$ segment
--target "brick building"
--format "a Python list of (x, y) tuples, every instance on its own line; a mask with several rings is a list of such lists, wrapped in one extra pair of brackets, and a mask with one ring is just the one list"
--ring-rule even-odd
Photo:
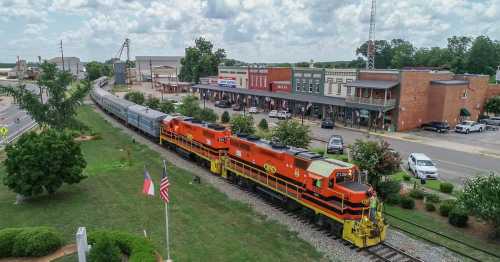
[(249, 80), (248, 89), (263, 91), (268, 91), (273, 92), (273, 85), (274, 87), (274, 91), (289, 93), (291, 92), (290, 84), (286, 85), (281, 81), (290, 81), (292, 73), (291, 68), (278, 67), (274, 67), (252, 68), (251, 66), (248, 70), (248, 78)]
[(223, 86), (229, 86), (239, 88), (243, 88), (248, 89), (248, 66), (219, 66), (218, 71), (218, 75), (221, 82)]

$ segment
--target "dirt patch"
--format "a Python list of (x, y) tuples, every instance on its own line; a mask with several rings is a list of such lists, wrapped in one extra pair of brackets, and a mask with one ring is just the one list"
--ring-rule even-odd
[(79, 142), (85, 141), (89, 141), (97, 139), (97, 137), (96, 136), (86, 135), (82, 135), (73, 139), (76, 141), (80, 141)]

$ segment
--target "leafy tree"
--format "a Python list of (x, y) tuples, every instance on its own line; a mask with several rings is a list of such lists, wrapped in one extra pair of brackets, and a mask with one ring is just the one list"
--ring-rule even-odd
[(484, 74), (493, 75), (499, 62), (500, 58), (500, 54), (497, 54), (496, 45), (489, 37), (485, 36), (478, 36), (473, 42), (468, 54), (467, 65), (467, 72), (469, 73)]
[(134, 91), (132, 92), (126, 93), (124, 97), (125, 99), (140, 105), (144, 104), (145, 100), (144, 94), (142, 92)]
[(145, 106), (146, 106), (152, 109), (158, 110), (160, 107), (160, 100), (158, 98), (154, 97), (151, 95), (149, 95), (147, 101), (146, 99)]
[(310, 63), (308, 62), (299, 62), (294, 64), (296, 65), (294, 66), (299, 67), (309, 67), (310, 65)]
[(468, 53), (469, 48), (473, 40), (469, 37), (461, 36), (462, 37), (456, 36), (452, 36), (454, 37), (448, 38), (448, 42), (447, 49), (449, 53), (451, 70), (456, 73), (464, 73), (466, 66), (466, 61)]
[(58, 71), (55, 64), (45, 62), (40, 66), (42, 72), (38, 80), (38, 85), (41, 93), (45, 91), (48, 97), (45, 103), (41, 102), (39, 94), (35, 94), (30, 91), (23, 85), (15, 87), (5, 86), (0, 86), (0, 92), (9, 94), (16, 100), (20, 108), (26, 110), (31, 117), (42, 127), (51, 127), (60, 130), (67, 128), (76, 129), (83, 128), (83, 124), (76, 118), (77, 109), (81, 104), (91, 88), (90, 82), (84, 81), (78, 84), (68, 93), (67, 88), (72, 81), (72, 77), (70, 73), (66, 71)]
[(47, 129), (38, 134), (34, 132), (26, 133), (22, 135), (17, 143), (6, 146), (7, 159), (4, 162), (6, 168), (7, 174), (3, 179), (3, 183), (11, 190), (23, 196), (32, 196), (41, 194), (45, 191), (50, 194), (54, 193), (65, 183), (71, 184), (78, 183), (86, 177), (82, 172), (86, 166), (86, 162), (81, 151), (79, 143), (74, 141), (73, 137), (67, 132), (59, 132), (53, 129)]
[(179, 76), (182, 81), (194, 82), (198, 83), (200, 77), (204, 77), (213, 75), (217, 75), (218, 69), (218, 65), (223, 62), (226, 56), (224, 49), (218, 49), (214, 52), (212, 43), (202, 37), (195, 40), (195, 47), (189, 47), (185, 49), (185, 56), (181, 59), (181, 63), (182, 67)]
[(492, 114), (499, 115), (500, 113), (500, 96), (495, 96), (490, 98), (486, 101), (486, 102), (484, 106), (485, 111), (489, 113), (494, 113)]
[[(385, 40), (375, 40), (375, 68), (383, 69), (390, 68), (393, 55), (392, 52), (392, 48), (389, 42)], [(367, 41), (356, 49), (356, 55), (362, 55), (367, 60), (367, 53), (368, 41)], [(353, 60), (354, 63), (361, 66), (353, 66), (359, 68), (364, 66), (366, 62), (361, 59), (361, 61), (357, 60)]]
[(393, 39), (391, 42), (392, 55), (391, 64), (392, 68), (402, 68), (408, 66), (413, 66), (414, 64), (414, 55), (415, 49), (411, 43), (407, 41), (400, 39)]
[(465, 181), (463, 192), (459, 197), (458, 202), (460, 204), (471, 213), (493, 224), (498, 230), (500, 227), (500, 177), (492, 173), (487, 176), (480, 176), (469, 178)]
[(198, 98), (194, 96), (190, 95), (186, 96), (182, 99), (182, 105), (179, 106), (178, 112), (185, 116), (189, 116), (191, 117), (195, 116), (198, 111), (201, 110), (198, 102)]
[(164, 101), (160, 103), (159, 107), (159, 111), (160, 111), (167, 114), (175, 112), (175, 107), (173, 102), (169, 101)]
[(230, 121), (230, 116), (228, 112), (229, 111), (224, 111), (222, 115), (221, 116), (221, 122), (224, 123), (229, 123)]
[(112, 74), (112, 66), (108, 64), (104, 64), (96, 61), (88, 62), (85, 66), (88, 78), (91, 81), (95, 80), (102, 76), (111, 76)]
[(368, 175), (369, 183), (376, 187), (377, 187), (381, 179), (380, 177), (392, 174), (400, 168), (401, 159), (398, 153), (395, 153), (387, 142), (382, 140), (378, 143), (374, 141), (365, 141), (358, 139), (350, 146), (353, 162), (362, 170), (368, 171)]
[(258, 126), (261, 130), (266, 131), (269, 129), (267, 120), (264, 118), (262, 118), (258, 125)]
[(209, 122), (216, 122), (218, 117), (214, 110), (209, 108), (203, 108), (205, 109), (201, 109), (197, 110), (193, 117), (197, 119)]
[(289, 146), (305, 148), (309, 145), (311, 139), (309, 135), (310, 130), (308, 126), (302, 125), (298, 122), (294, 120), (287, 120), (279, 122), (277, 127), (272, 130), (272, 139), (278, 141), (282, 144)]
[(256, 133), (255, 132), (254, 124), (254, 120), (252, 116), (250, 115), (244, 115), (238, 114), (232, 118), (230, 122), (231, 124), (231, 129), (233, 133), (252, 134)]

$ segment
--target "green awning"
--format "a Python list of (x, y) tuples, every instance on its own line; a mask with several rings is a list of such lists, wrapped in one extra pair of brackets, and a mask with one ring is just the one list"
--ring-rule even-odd
[(461, 108), (460, 111), (460, 116), (463, 117), (467, 117), (471, 116), (471, 115), (468, 109), (464, 108)]

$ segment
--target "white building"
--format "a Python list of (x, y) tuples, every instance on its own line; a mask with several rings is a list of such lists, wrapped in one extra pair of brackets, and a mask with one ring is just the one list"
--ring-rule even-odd
[(175, 72), (176, 77), (180, 72), (181, 66), (181, 60), (182, 56), (136, 56), (135, 67), (136, 73), (136, 77), (137, 81), (142, 81), (145, 79), (150, 79), (151, 71), (150, 67), (156, 68), (161, 67), (167, 66), (172, 68)]
[(63, 59), (60, 57), (56, 57), (49, 60), (48, 61), (49, 63), (53, 63), (57, 65), (58, 70), (63, 70), (71, 73), (75, 78), (79, 79), (83, 79), (85, 76), (85, 69), (83, 63), (81, 63), (80, 59), (76, 57), (64, 57), (64, 66), (63, 63)]
[(354, 88), (348, 87), (345, 84), (355, 81), (358, 77), (359, 70), (355, 69), (335, 69), (337, 68), (329, 69), (331, 68), (325, 70), (325, 80), (324, 95), (326, 96), (341, 97), (352, 96), (355, 92)]
[(244, 66), (219, 66), (218, 71), (219, 85), (224, 86), (230, 87), (243, 88), (248, 89), (248, 67)]

